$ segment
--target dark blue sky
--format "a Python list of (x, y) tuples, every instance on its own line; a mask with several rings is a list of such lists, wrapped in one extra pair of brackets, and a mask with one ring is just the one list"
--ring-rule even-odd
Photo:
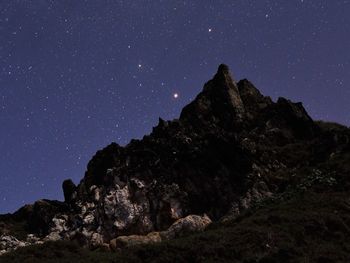
[[(86, 165), (96, 151), (114, 141), (124, 145), (132, 138), (139, 138), (150, 132), (160, 116), (165, 119), (172, 119), (178, 116), (182, 107), (190, 101), (201, 90), (204, 83), (211, 78), (220, 63), (228, 63), (236, 80), (247, 77), (265, 94), (275, 98), (282, 96), (302, 102), (313, 118), (336, 121), (350, 126), (350, 0), (199, 0), (195, 1), (147, 0), (73, 0), (0, 0), (0, 213), (13, 211), (25, 204), (41, 198), (62, 199), (61, 182), (70, 177), (77, 183), (83, 177)], [(178, 99), (172, 96), (178, 92)]]

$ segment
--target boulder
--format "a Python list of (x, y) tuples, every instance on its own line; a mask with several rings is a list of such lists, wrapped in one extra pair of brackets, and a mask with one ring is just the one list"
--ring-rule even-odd
[(103, 237), (100, 233), (96, 233), (96, 232), (92, 234), (90, 243), (90, 247), (92, 248), (96, 248), (102, 246), (104, 243)]
[(40, 240), (40, 238), (39, 238), (33, 234), (28, 234), (26, 239), (26, 243), (27, 242), (31, 244), (34, 244)]
[(62, 239), (62, 238), (59, 232), (50, 232), (50, 234), (49, 234), (43, 239), (45, 242), (50, 241), (58, 241)]
[(189, 216), (179, 219), (173, 224), (170, 226), (168, 230), (161, 232), (161, 235), (163, 239), (167, 240), (183, 236), (188, 234), (191, 233), (202, 231), (209, 225), (212, 223), (211, 219), (206, 215), (202, 216), (196, 215), (189, 215)]
[(120, 236), (115, 239), (110, 240), (110, 245), (112, 250), (115, 251), (119, 248), (130, 247), (140, 245), (155, 243), (161, 242), (162, 240), (159, 232), (152, 232), (146, 235), (138, 235)]
[(207, 215), (202, 216), (194, 215), (190, 215), (176, 221), (168, 230), (159, 232), (151, 232), (146, 235), (138, 235), (120, 236), (110, 241), (110, 246), (111, 250), (116, 251), (121, 248), (160, 242), (164, 240), (168, 240), (183, 236), (187, 234), (202, 231), (212, 222)]

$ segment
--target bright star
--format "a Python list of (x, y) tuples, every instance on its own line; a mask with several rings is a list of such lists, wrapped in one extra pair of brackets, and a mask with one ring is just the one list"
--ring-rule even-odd
[(178, 93), (174, 93), (173, 95), (174, 99), (177, 99), (179, 97)]

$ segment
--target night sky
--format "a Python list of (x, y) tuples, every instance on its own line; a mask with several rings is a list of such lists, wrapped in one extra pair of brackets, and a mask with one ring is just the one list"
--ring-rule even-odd
[(270, 95), (274, 99), (281, 96), (302, 102), (313, 118), (335, 121), (350, 126), (350, 0), (198, 0), (194, 1), (148, 0), (73, 0), (0, 0), (0, 213), (11, 212), (23, 205), (42, 198), (63, 200), (61, 184), (64, 179), (72, 178), (77, 184), (83, 176), (87, 163), (97, 150), (114, 141), (123, 145), (150, 132), (152, 127), (158, 123), (158, 118), (171, 119), (178, 117), (182, 107), (192, 100), (201, 89), (204, 83), (212, 77), (220, 63), (228, 64), (236, 80), (248, 78), (266, 95)]

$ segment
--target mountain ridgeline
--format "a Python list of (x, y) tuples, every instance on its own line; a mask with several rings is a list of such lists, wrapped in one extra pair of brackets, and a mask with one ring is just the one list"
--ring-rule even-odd
[[(347, 261), (346, 250), (350, 254), (350, 245), (345, 245), (338, 252), (337, 245), (325, 256), (313, 252), (313, 244), (326, 237), (333, 245), (333, 239), (350, 244), (350, 203), (347, 196), (350, 188), (350, 129), (339, 124), (313, 121), (300, 103), (294, 103), (282, 97), (275, 102), (269, 97), (264, 96), (246, 78), (236, 83), (230, 73), (228, 66), (220, 65), (217, 72), (192, 102), (183, 108), (179, 118), (171, 121), (159, 120), (158, 124), (149, 135), (145, 135), (141, 140), (133, 140), (124, 147), (114, 143), (97, 152), (88, 164), (84, 177), (77, 186), (70, 179), (63, 182), (65, 202), (40, 200), (32, 205), (26, 205), (13, 214), (0, 216), (0, 252), (9, 252), (20, 246), (63, 240), (76, 241), (79, 245), (91, 249), (117, 250), (129, 247), (142, 244), (172, 244), (174, 238), (186, 236), (191, 232), (202, 231), (202, 237), (211, 231), (214, 241), (216, 232), (225, 227), (230, 231), (221, 233), (223, 240), (230, 240), (231, 247), (224, 248), (238, 251), (236, 257), (224, 255), (225, 260), (232, 262), (279, 262), (309, 253), (315, 253), (309, 262), (329, 262), (337, 255), (339, 261)], [(299, 218), (298, 222), (289, 226), (283, 237), (289, 239), (295, 252), (281, 251), (277, 244), (267, 243), (252, 249), (256, 251), (250, 255), (244, 247), (255, 242), (237, 232), (254, 229), (248, 222), (257, 222), (266, 229), (277, 225), (281, 226), (279, 230), (271, 230), (282, 234), (284, 222), (293, 222)], [(314, 215), (316, 221), (325, 216), (323, 224), (315, 226), (309, 223), (298, 237), (292, 230), (295, 225), (308, 221), (301, 215), (309, 219)], [(324, 209), (333, 197), (341, 207)], [(323, 231), (321, 236), (308, 241), (307, 236), (313, 235), (313, 231)], [(275, 215), (271, 220), (262, 220), (262, 210), (265, 216)], [(283, 204), (298, 215), (293, 216), (283, 208)], [(195, 262), (204, 260), (185, 258), (182, 262)], [(313, 203), (308, 209), (298, 210), (303, 205), (307, 208), (308, 200)], [(17, 251), (5, 254), (4, 258), (16, 255)], [(196, 236), (185, 239), (196, 243)], [(237, 243), (240, 236), (247, 243)], [(214, 226), (204, 231), (212, 221)], [(205, 246), (216, 246), (208, 241)], [(156, 259), (148, 255), (149, 262)], [(322, 213), (314, 212), (322, 208)], [(322, 199), (324, 203), (314, 201)], [(336, 234), (340, 230), (344, 235)], [(249, 258), (256, 261), (244, 261)], [(270, 261), (262, 261), (270, 257)]]

